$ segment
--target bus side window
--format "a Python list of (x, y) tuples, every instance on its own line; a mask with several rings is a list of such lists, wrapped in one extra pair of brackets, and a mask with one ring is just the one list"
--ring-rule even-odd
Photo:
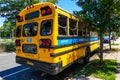
[(67, 17), (63, 15), (59, 14), (58, 17), (58, 34), (61, 35), (67, 35)]
[(69, 34), (72, 35), (76, 36), (77, 34), (77, 27), (76, 29), (77, 26), (76, 21), (72, 19), (69, 19), (69, 26), (70, 26), (69, 30)]
[(83, 33), (84, 37), (90, 37), (90, 33), (89, 28), (87, 25), (87, 24), (84, 23)]
[(88, 27), (87, 29), (86, 36), (89, 37), (90, 37), (90, 31)]
[(82, 22), (79, 22), (78, 25), (78, 36), (83, 36), (82, 33), (82, 29), (83, 27)]
[(83, 36), (86, 37), (86, 27), (84, 27), (83, 30)]

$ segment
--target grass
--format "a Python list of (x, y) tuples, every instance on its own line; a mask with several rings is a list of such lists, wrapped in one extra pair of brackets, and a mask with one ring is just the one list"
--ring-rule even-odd
[(115, 76), (117, 68), (117, 67), (116, 63), (117, 64), (115, 60), (104, 60), (103, 64), (100, 65), (100, 63), (98, 59), (91, 61), (88, 65), (78, 72), (79, 73), (73, 76), (75, 78), (79, 76), (80, 75), (89, 76), (93, 76), (97, 78), (100, 78), (106, 80), (115, 80), (116, 74)]
[(118, 46), (120, 45), (116, 43), (112, 43), (111, 46)]
[(118, 52), (120, 50), (117, 48), (111, 48), (111, 51), (110, 49), (106, 49), (103, 51), (108, 52), (114, 51), (112, 52)]
[(1, 39), (0, 42), (15, 42), (15, 39)]

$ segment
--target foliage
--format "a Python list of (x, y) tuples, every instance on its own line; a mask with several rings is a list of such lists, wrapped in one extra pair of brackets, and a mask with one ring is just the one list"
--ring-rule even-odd
[[(46, 2), (46, 1), (54, 3), (57, 3), (59, 1), (57, 0), (0, 0), (0, 16), (5, 17), (4, 27), (8, 27), (4, 29), (7, 29), (7, 31), (5, 31), (5, 35), (9, 34), (9, 32), (13, 29), (15, 29), (15, 24), (16, 16), (21, 10), (30, 5), (41, 2)], [(9, 29), (7, 28), (10, 27)]]
[(15, 44), (13, 43), (8, 43), (6, 44), (5, 45), (5, 51), (9, 51), (7, 52), (11, 51), (15, 51)]
[(58, 1), (58, 0), (41, 0), (41, 2), (50, 2), (54, 4), (59, 2)]
[(5, 44), (4, 43), (0, 43), (0, 52), (6, 51), (5, 50)]
[[(100, 39), (100, 54), (101, 52), (100, 58), (101, 63), (103, 59), (103, 53), (102, 55), (103, 51), (103, 33), (111, 27), (111, 23), (113, 27), (114, 24), (114, 27), (119, 27), (119, 25), (118, 25), (120, 22), (116, 17), (120, 17), (118, 14), (119, 14), (120, 8), (118, 8), (120, 5), (120, 1), (118, 0), (79, 0), (77, 3), (77, 5), (82, 7), (82, 10), (78, 12), (79, 11), (74, 11), (74, 14), (81, 17), (83, 20), (89, 24), (89, 26), (94, 26), (95, 29), (96, 27), (95, 31), (97, 29), (99, 31)], [(117, 20), (119, 22), (116, 24), (116, 23)], [(92, 28), (93, 27), (89, 28), (92, 29)]]
[(15, 44), (12, 42), (9, 42), (5, 43), (1, 43), (0, 46), (0, 51), (5, 51), (10, 52), (11, 51), (15, 51)]
[(110, 29), (114, 31), (118, 30), (118, 27), (120, 27), (120, 1), (118, 0), (98, 0), (100, 1), (96, 0), (79, 0), (77, 3), (78, 6), (82, 7), (82, 10), (78, 12), (79, 11), (74, 11), (74, 14), (81, 17), (84, 21), (89, 23), (90, 27), (92, 25), (96, 27), (94, 28), (102, 28), (102, 30), (103, 32), (109, 29)]
[(103, 64), (101, 65), (100, 66), (99, 60), (96, 59), (96, 60), (91, 61), (90, 64), (89, 64), (81, 70), (80, 71), (77, 75), (73, 76), (76, 77), (80, 75), (91, 76), (92, 76), (106, 80), (115, 80), (117, 67), (116, 65), (116, 61), (114, 60), (104, 60)]
[[(58, 1), (56, 0), (0, 0), (0, 14), (1, 16), (6, 18), (6, 22), (7, 21), (15, 22), (15, 18), (18, 13), (27, 6), (37, 3), (42, 2), (48, 1), (49, 2), (55, 3)], [(14, 14), (14, 15), (13, 16), (13, 14)]]

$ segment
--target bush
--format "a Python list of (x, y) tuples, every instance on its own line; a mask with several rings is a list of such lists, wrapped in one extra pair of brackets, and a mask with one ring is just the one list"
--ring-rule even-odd
[(15, 43), (6, 43), (5, 46), (5, 51), (15, 51)]
[(15, 51), (15, 43), (9, 42), (5, 43), (1, 43), (0, 46), (0, 52), (4, 52), (5, 51), (10, 52), (11, 51)]
[(0, 52), (4, 52), (5, 50), (5, 43), (0, 43)]

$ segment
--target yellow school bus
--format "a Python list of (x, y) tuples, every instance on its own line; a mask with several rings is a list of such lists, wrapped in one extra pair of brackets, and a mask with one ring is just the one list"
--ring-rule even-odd
[(16, 17), (16, 42), (15, 40), (16, 46), (16, 62), (21, 64), (28, 65), (34, 68), (36, 68), (44, 72), (48, 73), (52, 75), (56, 75), (75, 62), (80, 61), (78, 60), (83, 60), (85, 64), (86, 63), (89, 62), (90, 54), (95, 50), (99, 48), (99, 39), (97, 35), (97, 33), (90, 31), (89, 30), (85, 22), (80, 18), (76, 16), (75, 16), (53, 4), (48, 2), (43, 2), (45, 3), (40, 3), (29, 6), (22, 10)]

